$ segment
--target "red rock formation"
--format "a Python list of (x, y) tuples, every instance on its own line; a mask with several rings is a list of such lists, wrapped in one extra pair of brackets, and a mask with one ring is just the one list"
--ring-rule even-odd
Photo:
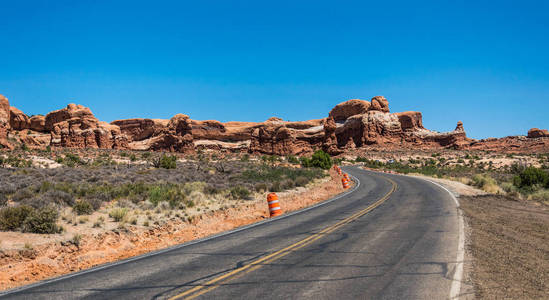
[(111, 124), (119, 127), (122, 133), (126, 135), (131, 141), (140, 141), (149, 138), (154, 135), (155, 132), (159, 132), (166, 126), (158, 126), (154, 121), (150, 119), (145, 119), (139, 118), (137, 119), (131, 119), (119, 120), (111, 122)]
[(155, 136), (148, 142), (150, 150), (163, 151), (179, 152), (183, 153), (194, 151), (191, 121), (187, 115), (177, 114), (170, 120), (165, 129), (156, 136)]
[(353, 99), (338, 104), (330, 111), (329, 116), (333, 118), (336, 121), (343, 121), (354, 115), (364, 114), (370, 109), (371, 103), (367, 101), (358, 99)]
[(336, 105), (330, 112), (328, 118), (298, 122), (287, 122), (277, 117), (273, 117), (264, 122), (221, 122), (213, 120), (200, 121), (192, 120), (187, 115), (177, 114), (171, 120), (149, 119), (132, 119), (115, 121), (110, 124), (97, 120), (89, 109), (80, 105), (69, 104), (66, 108), (52, 112), (45, 116), (34, 116), (30, 118), (15, 107), (10, 108), (8, 100), (0, 95), (0, 144), (10, 148), (7, 139), (8, 131), (20, 131), (12, 136), (29, 146), (44, 147), (48, 144), (47, 136), (51, 145), (60, 147), (150, 150), (190, 153), (197, 149), (211, 149), (221, 151), (260, 153), (282, 155), (310, 153), (317, 149), (323, 149), (331, 154), (336, 155), (355, 148), (378, 149), (398, 149), (402, 148), (425, 149), (441, 148), (470, 149), (519, 152), (523, 150), (528, 151), (549, 151), (549, 139), (541, 138), (549, 136), (547, 130), (531, 129), (527, 137), (509, 137), (501, 139), (489, 139), (478, 141), (468, 139), (462, 122), (458, 122), (455, 131), (440, 133), (423, 128), (421, 112), (413, 112), (389, 113), (389, 102), (382, 96), (372, 97), (371, 102), (357, 99), (350, 100)]
[(398, 118), (401, 125), (402, 130), (405, 131), (414, 131), (420, 129), (424, 129), (422, 122), (422, 116), (421, 112), (417, 112), (409, 111), (410, 112), (395, 113), (395, 114)]
[(121, 134), (120, 127), (103, 122), (97, 120), (89, 108), (79, 105), (73, 104), (69, 104), (66, 108), (49, 113), (45, 118), (45, 129), (51, 133), (51, 145), (60, 147), (81, 148), (124, 149), (128, 147), (128, 141), (126, 136)]
[(337, 128), (336, 133), (339, 148), (349, 148), (360, 147), (364, 145), (382, 144), (390, 140), (399, 139), (398, 135), (402, 132), (399, 121), (397, 116), (393, 114), (384, 113), (380, 111), (370, 111), (364, 114), (349, 117), (342, 126)]
[(328, 153), (332, 155), (336, 155), (344, 152), (338, 148), (337, 138), (335, 133), (337, 128), (337, 125), (333, 117), (329, 117), (325, 119), (323, 126), (324, 130), (323, 150)]
[(387, 99), (383, 96), (376, 96), (371, 99), (371, 105), (370, 110), (376, 110), (389, 113), (389, 104)]
[(533, 128), (529, 130), (528, 133), (527, 137), (530, 138), (536, 138), (549, 137), (549, 132), (547, 129), (541, 130), (543, 129)]
[(30, 129), (35, 131), (42, 132), (46, 132), (45, 125), (45, 116), (39, 115), (34, 115), (36, 116), (32, 116), (29, 121), (30, 125)]
[(8, 142), (7, 138), (8, 134), (8, 132), (11, 128), (10, 123), (10, 105), (8, 99), (2, 95), (0, 95), (0, 146), (4, 147), (11, 148), (11, 146)]
[(10, 107), (10, 125), (12, 129), (17, 130), (22, 130), (29, 129), (30, 127), (30, 121), (28, 116), (18, 109), (14, 107)]

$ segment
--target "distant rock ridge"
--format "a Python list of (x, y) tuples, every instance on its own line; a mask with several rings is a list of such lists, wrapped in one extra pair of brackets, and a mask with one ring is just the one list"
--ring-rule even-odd
[(0, 145), (9, 149), (13, 148), (9, 140), (14, 139), (31, 147), (42, 148), (49, 145), (54, 147), (146, 150), (192, 153), (199, 149), (209, 149), (219, 151), (256, 153), (280, 155), (297, 155), (310, 153), (320, 148), (335, 156), (358, 148), (373, 149), (436, 149), (449, 148), (453, 149), (522, 150), (526, 151), (544, 149), (549, 149), (548, 131), (534, 128), (528, 132), (528, 137), (510, 137), (503, 139), (474, 140), (467, 138), (463, 123), (459, 121), (454, 131), (440, 133), (423, 128), (422, 113), (413, 111), (393, 113), (389, 109), (389, 102), (384, 96), (375, 96), (369, 101), (354, 99), (337, 104), (329, 113), (327, 118), (304, 121), (290, 122), (277, 117), (272, 117), (263, 122), (221, 122), (214, 120), (193, 120), (187, 115), (177, 114), (169, 120), (140, 118), (118, 120), (108, 123), (100, 121), (95, 117), (90, 109), (81, 105), (71, 104), (62, 109), (50, 112), (45, 116), (28, 116), (15, 107), (10, 107), (8, 99), (0, 95)]

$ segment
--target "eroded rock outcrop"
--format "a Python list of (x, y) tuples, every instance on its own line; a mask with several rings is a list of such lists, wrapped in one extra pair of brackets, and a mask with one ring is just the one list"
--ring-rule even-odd
[(549, 132), (547, 129), (543, 129), (533, 128), (529, 130), (528, 133), (527, 137), (530, 138), (538, 138), (549, 137)]
[(264, 122), (221, 122), (213, 120), (191, 120), (188, 115), (178, 114), (168, 120), (139, 118), (114, 121), (110, 124), (98, 120), (89, 108), (71, 103), (65, 108), (50, 113), (45, 116), (35, 116), (29, 117), (15, 107), (10, 107), (8, 100), (0, 95), (0, 144), (6, 147), (12, 147), (7, 140), (9, 132), (16, 131), (10, 138), (15, 138), (15, 143), (21, 142), (34, 147), (44, 147), (49, 144), (60, 147), (148, 150), (190, 153), (198, 149), (283, 155), (298, 155), (310, 153), (318, 149), (323, 149), (334, 156), (355, 148), (376, 149), (399, 149), (403, 148), (424, 149), (442, 148), (517, 151), (524, 149), (528, 151), (549, 151), (549, 131), (534, 128), (529, 131), (528, 137), (510, 137), (499, 139), (474, 140), (467, 138), (463, 123), (459, 121), (454, 131), (440, 133), (423, 128), (422, 113), (413, 111), (396, 113), (390, 113), (388, 100), (382, 96), (373, 97), (370, 101), (354, 99), (340, 103), (331, 110), (327, 118), (305, 121), (289, 122), (277, 117), (270, 118)]
[(8, 142), (7, 138), (8, 134), (8, 132), (11, 128), (10, 123), (10, 105), (8, 99), (2, 95), (0, 95), (0, 145), (3, 147), (11, 148), (11, 146)]
[(46, 132), (45, 121), (45, 116), (39, 115), (34, 115), (36, 116), (32, 116), (29, 120), (29, 128), (32, 130), (40, 132)]
[(10, 107), (10, 125), (12, 129), (17, 130), (22, 130), (29, 129), (30, 127), (30, 121), (29, 117), (20, 110), (14, 107)]
[(122, 149), (128, 148), (128, 141), (126, 136), (122, 134), (119, 127), (97, 120), (90, 109), (81, 105), (69, 104), (66, 108), (52, 112), (46, 115), (45, 120), (45, 130), (49, 131), (51, 135), (51, 145), (59, 147), (82, 148)]

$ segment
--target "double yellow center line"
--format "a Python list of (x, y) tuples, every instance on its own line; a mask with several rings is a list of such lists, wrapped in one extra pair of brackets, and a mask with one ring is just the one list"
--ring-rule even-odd
[(383, 178), (388, 180), (392, 185), (391, 190), (380, 199), (366, 208), (335, 224), (327, 227), (319, 232), (308, 237), (280, 250), (251, 262), (230, 272), (212, 279), (204, 284), (198, 285), (191, 289), (169, 298), (170, 300), (181, 299), (193, 299), (215, 289), (225, 283), (231, 280), (258, 269), (265, 265), (281, 258), (312, 243), (326, 235), (355, 220), (368, 213), (386, 201), (397, 188), (397, 184), (392, 180), (388, 178)]

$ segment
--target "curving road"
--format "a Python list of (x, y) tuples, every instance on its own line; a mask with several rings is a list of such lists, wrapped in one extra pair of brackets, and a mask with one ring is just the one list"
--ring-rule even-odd
[(456, 260), (460, 235), (460, 224), (455, 201), (449, 193), (440, 187), (417, 178), (375, 173), (348, 166), (346, 170), (360, 183), (345, 195), (319, 206), (222, 235), (132, 259), (59, 278), (8, 292), (0, 298), (19, 299), (262, 299), (447, 299), (460, 288), (455, 279), (455, 273), (460, 273)]

